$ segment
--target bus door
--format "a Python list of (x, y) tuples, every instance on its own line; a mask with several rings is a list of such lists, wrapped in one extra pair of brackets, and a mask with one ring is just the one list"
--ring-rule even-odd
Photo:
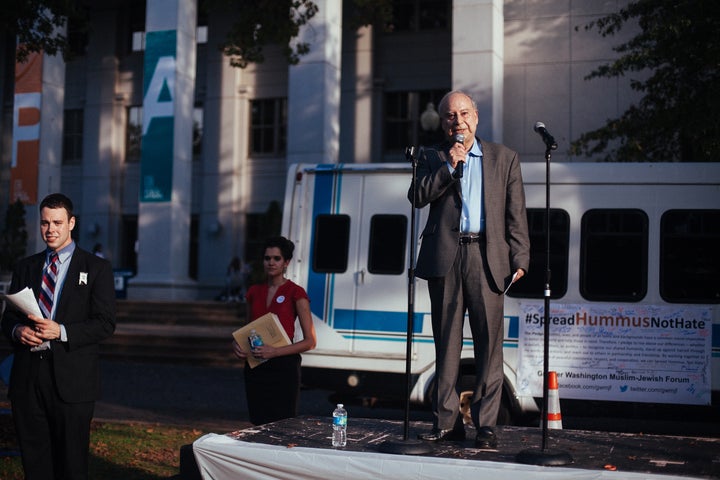
[(410, 203), (406, 200), (407, 186), (402, 182), (390, 181), (388, 175), (362, 175), (350, 173), (337, 176), (331, 208), (314, 216), (314, 223), (311, 262), (311, 306), (314, 312), (322, 301), (325, 321), (348, 341), (347, 349), (359, 354), (368, 352), (404, 355), (407, 324), (407, 251), (409, 228)]

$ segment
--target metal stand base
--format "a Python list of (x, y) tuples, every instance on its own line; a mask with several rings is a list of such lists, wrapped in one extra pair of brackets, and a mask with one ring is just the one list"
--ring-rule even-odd
[(537, 449), (522, 450), (517, 456), (516, 459), (519, 463), (543, 466), (563, 466), (574, 463), (571, 455), (565, 452)]
[(422, 440), (409, 439), (407, 440), (389, 440), (380, 444), (379, 450), (383, 453), (409, 455), (425, 455), (431, 453), (433, 450), (432, 445)]

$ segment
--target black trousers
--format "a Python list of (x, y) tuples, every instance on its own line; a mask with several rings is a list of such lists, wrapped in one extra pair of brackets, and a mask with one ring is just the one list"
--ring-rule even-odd
[(24, 396), (16, 392), (12, 399), (12, 413), (22, 455), (22, 462), (26, 480), (83, 480), (88, 478), (88, 464), (91, 422), (94, 411), (95, 402), (68, 403), (62, 400), (57, 393), (52, 363), (52, 353), (47, 352), (33, 354), (31, 373), (33, 386)]
[(250, 420), (255, 426), (297, 416), (297, 412), (300, 392), (301, 358), (299, 354), (272, 358), (252, 369), (246, 363), (245, 370), (245, 382), (247, 402)]

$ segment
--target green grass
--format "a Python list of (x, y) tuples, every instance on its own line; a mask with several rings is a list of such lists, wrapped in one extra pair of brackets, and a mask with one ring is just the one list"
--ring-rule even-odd
[[(191, 443), (206, 432), (189, 428), (168, 427), (162, 425), (135, 423), (107, 423), (93, 422), (91, 434), (89, 478), (107, 480), (145, 480), (166, 479), (179, 474), (180, 446)], [(0, 480), (21, 480), (23, 476), (20, 456), (0, 457)], [(17, 449), (12, 425), (0, 426), (0, 432), (10, 433), (0, 438), (0, 449)]]

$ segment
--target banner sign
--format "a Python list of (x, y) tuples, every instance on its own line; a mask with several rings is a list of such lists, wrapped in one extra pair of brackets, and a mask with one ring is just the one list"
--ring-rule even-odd
[(15, 83), (13, 117), (10, 201), (14, 202), (17, 198), (29, 205), (37, 203), (40, 141), (40, 127), (42, 96), (42, 84), (43, 52), (30, 54), (24, 63), (17, 62), (15, 66)]
[(143, 116), (141, 155), (141, 179), (140, 202), (171, 202), (174, 147), (174, 112), (176, 64), (176, 30), (147, 32), (145, 54)]
[[(549, 371), (557, 371), (560, 398), (657, 403), (711, 405), (711, 390), (712, 316), (709, 308), (680, 305), (674, 306), (568, 304), (550, 306)], [(543, 302), (522, 302), (520, 319), (518, 385), (520, 394), (541, 397), (543, 385), (544, 307)]]

